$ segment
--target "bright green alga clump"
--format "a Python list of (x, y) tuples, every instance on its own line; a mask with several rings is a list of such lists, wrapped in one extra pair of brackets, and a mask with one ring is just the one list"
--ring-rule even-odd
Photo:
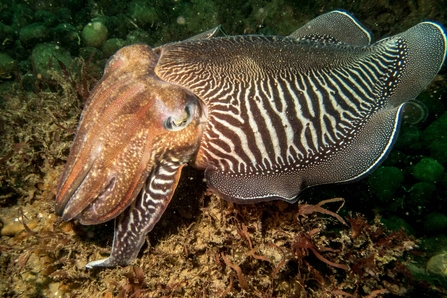
[(426, 157), (424, 158), (418, 163), (413, 167), (412, 173), (415, 179), (420, 180), (418, 181), (425, 182), (434, 183), (438, 181), (442, 178), (444, 171), (444, 167), (437, 161), (435, 159)]
[(368, 183), (370, 187), (370, 190), (375, 197), (379, 199), (384, 201), (389, 200), (393, 198), (396, 191), (402, 184), (404, 180), (404, 176), (401, 170), (395, 167), (387, 166), (382, 166), (373, 173), (368, 180)]
[(105, 25), (100, 21), (95, 21), (88, 23), (83, 29), (81, 34), (85, 45), (89, 47), (101, 48), (107, 39), (108, 35), (108, 31)]

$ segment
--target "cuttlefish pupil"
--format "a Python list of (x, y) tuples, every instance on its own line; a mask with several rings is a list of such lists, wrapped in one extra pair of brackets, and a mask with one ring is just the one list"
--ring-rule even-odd
[(81, 224), (98, 224), (115, 218), (115, 234), (110, 257), (89, 263), (87, 267), (109, 267), (128, 264), (136, 258), (145, 238), (160, 218), (172, 197), (178, 183), (183, 165), (188, 164), (204, 171), (208, 189), (224, 199), (240, 203), (279, 200), (294, 203), (302, 190), (313, 186), (357, 180), (370, 173), (384, 160), (396, 137), (405, 107), (433, 80), (444, 62), (446, 54), (446, 34), (441, 26), (432, 22), (422, 22), (402, 33), (371, 43), (371, 35), (358, 21), (345, 12), (334, 11), (316, 18), (288, 36), (265, 36), (255, 35), (218, 37), (219, 27), (183, 41), (163, 45), (153, 49), (146, 45), (138, 44), (122, 48), (110, 58), (101, 79), (92, 92), (83, 112), (76, 136), (63, 174), (58, 185), (55, 210), (66, 220), (78, 219)]
[(194, 116), (194, 107), (192, 104), (188, 104), (185, 108), (184, 112), (177, 118), (170, 116), (165, 120), (164, 126), (167, 130), (174, 131), (178, 131), (182, 129), (188, 125), (192, 120)]

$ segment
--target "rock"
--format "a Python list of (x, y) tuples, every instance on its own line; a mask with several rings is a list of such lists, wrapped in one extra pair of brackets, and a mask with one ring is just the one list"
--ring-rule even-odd
[(108, 58), (112, 56), (115, 52), (126, 45), (126, 41), (118, 38), (112, 38), (114, 39), (110, 39), (105, 42), (102, 48), (102, 50), (104, 58)]
[(413, 185), (408, 192), (409, 192), (409, 199), (408, 203), (412, 204), (415, 206), (424, 206), (431, 199), (432, 195), (436, 189), (435, 185), (431, 183), (425, 182), (420, 182)]
[(57, 16), (50, 12), (45, 10), (37, 10), (34, 15), (34, 17), (35, 21), (43, 23), (45, 27), (53, 27), (57, 25), (58, 21)]
[(436, 139), (431, 142), (428, 147), (430, 151), (430, 156), (437, 160), (439, 162), (443, 164), (447, 163), (447, 136), (443, 135), (441, 135)]
[[(61, 61), (67, 68), (70, 66), (72, 60), (71, 56), (69, 52), (58, 45), (54, 44), (40, 44), (34, 48), (32, 53), (31, 58), (34, 62), (35, 69), (38, 75), (40, 75), (44, 78), (47, 79), (51, 78), (49, 73), (51, 69), (58, 71), (61, 71), (59, 64), (57, 60)], [(51, 64), (52, 68), (49, 68)], [(50, 60), (52, 61), (50, 64)]]
[(446, 252), (442, 252), (442, 253), (435, 255), (428, 260), (426, 267), (426, 272), (431, 276), (440, 278), (444, 280), (444, 282), (447, 277), (447, 254)]
[(401, 170), (396, 167), (388, 166), (383, 166), (379, 168), (369, 177), (368, 182), (370, 188), (370, 192), (378, 199), (385, 201), (391, 200), (393, 198), (396, 191), (402, 184), (404, 180), (404, 176)]
[(20, 28), (23, 28), (32, 23), (33, 10), (31, 9), (29, 4), (22, 3), (24, 4), (19, 4), (14, 6), (13, 13), (12, 22), (11, 26), (16, 30), (20, 30)]
[(64, 23), (65, 24), (60, 24), (53, 29), (54, 39), (60, 45), (67, 49), (75, 56), (80, 47), (81, 42), (81, 38), (80, 34), (76, 28), (70, 24)]
[(84, 44), (89, 47), (101, 48), (107, 39), (108, 35), (108, 31), (107, 28), (102, 22), (98, 21), (94, 21), (89, 23), (83, 28), (81, 35), (84, 43)]
[(395, 216), (391, 216), (390, 218), (380, 218), (382, 219), (380, 221), (384, 224), (387, 229), (394, 231), (398, 231), (402, 229), (403, 228), (404, 229), (406, 234), (409, 235), (415, 235), (415, 232), (413, 228), (403, 219), (399, 217)]
[(435, 212), (433, 212), (428, 215), (424, 222), (424, 229), (428, 232), (434, 233), (435, 232), (440, 232), (447, 229), (447, 216), (441, 213)]
[[(76, 10), (77, 9), (71, 10), (67, 7), (62, 7), (64, 8), (60, 8), (56, 13), (56, 16), (60, 23), (66, 23), (73, 22), (72, 10), (74, 13)], [(77, 1), (65, 1), (64, 6), (68, 6), (70, 4), (68, 3), (73, 3)], [(78, 2), (81, 3), (83, 2)]]
[(0, 81), (4, 79), (8, 79), (12, 78), (12, 72), (16, 69), (17, 65), (17, 62), (12, 58), (8, 55), (3, 53), (0, 53)]
[(422, 135), (422, 139), (426, 144), (430, 144), (431, 143), (440, 137), (444, 135), (447, 130), (447, 113), (444, 112), (441, 116), (430, 124), (424, 131)]
[(11, 27), (4, 24), (0, 22), (0, 49), (4, 49), (13, 47), (15, 42), (16, 36), (17, 35), (15, 31)]
[[(424, 131), (422, 135), (422, 139), (425, 145), (424, 146), (429, 148), (431, 156), (441, 163), (447, 163), (447, 152), (446, 148), (447, 142), (447, 136), (444, 134), (447, 130), (447, 114), (445, 111), (441, 116), (430, 124)], [(441, 112), (443, 110), (440, 108)], [(439, 111), (436, 112), (439, 113)]]
[(434, 94), (430, 92), (422, 92), (417, 98), (417, 100), (423, 103), (427, 109), (428, 110), (428, 114), (430, 117), (437, 114), (439, 115), (443, 113), (445, 110), (445, 108), (440, 99), (439, 101), (439, 96), (434, 96)]
[(424, 182), (435, 183), (441, 179), (444, 172), (444, 167), (437, 161), (435, 159), (426, 157), (427, 158), (422, 158), (420, 162), (419, 162), (413, 167), (412, 172), (414, 178), (420, 181)]
[(146, 32), (142, 30), (137, 30), (130, 31), (126, 38), (127, 45), (139, 43), (151, 44), (150, 41), (151, 40), (149, 34)]
[(419, 131), (418, 127), (414, 125), (410, 125), (406, 124), (398, 138), (396, 144), (395, 143), (395, 148), (400, 149), (410, 148), (414, 149), (418, 149), (421, 145), (419, 144), (421, 132)]
[(128, 14), (131, 18), (133, 22), (134, 22), (141, 28), (148, 29), (153, 26), (156, 21), (158, 20), (158, 16), (155, 10), (154, 5), (149, 2), (145, 1), (134, 0), (129, 4), (128, 9)]
[(88, 60), (92, 57), (94, 59), (100, 59), (100, 58), (102, 54), (100, 50), (96, 48), (90, 47), (84, 47), (79, 49), (79, 57), (80, 57), (87, 61)]
[(19, 40), (23, 47), (29, 49), (35, 46), (36, 44), (45, 42), (50, 41), (52, 37), (50, 30), (45, 27), (42, 23), (34, 23), (21, 29), (20, 28), (19, 36)]

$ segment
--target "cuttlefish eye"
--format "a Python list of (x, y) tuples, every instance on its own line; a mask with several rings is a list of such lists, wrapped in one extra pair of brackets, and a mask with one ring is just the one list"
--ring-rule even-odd
[(190, 103), (186, 105), (184, 110), (182, 114), (177, 117), (178, 116), (169, 116), (164, 122), (164, 128), (170, 131), (179, 131), (185, 128), (192, 120), (194, 116), (195, 110), (195, 106), (197, 106), (193, 103)]

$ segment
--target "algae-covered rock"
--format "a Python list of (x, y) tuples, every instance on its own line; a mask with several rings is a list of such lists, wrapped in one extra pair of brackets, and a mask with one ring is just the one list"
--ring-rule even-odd
[(45, 79), (49, 79), (50, 77), (49, 73), (52, 69), (57, 71), (61, 71), (59, 64), (57, 60), (61, 62), (68, 68), (72, 62), (72, 58), (69, 52), (63, 48), (56, 44), (40, 44), (34, 48), (31, 57), (34, 63), (35, 71), (39, 74)]
[(409, 164), (411, 161), (411, 156), (410, 156), (406, 154), (403, 151), (396, 149), (390, 152), (388, 156), (384, 162), (384, 165), (389, 166), (396, 166), (400, 164)]
[(369, 177), (368, 182), (370, 189), (371, 193), (377, 198), (383, 201), (386, 201), (392, 199), (396, 191), (402, 184), (404, 180), (404, 176), (401, 170), (396, 167), (388, 166), (383, 166), (378, 169)]
[(418, 149), (421, 147), (420, 140), (421, 133), (417, 126), (413, 125), (409, 125), (407, 124), (400, 134), (395, 145), (395, 148), (400, 149), (410, 148), (414, 149)]
[(20, 5), (21, 4), (14, 6), (14, 9), (12, 10), (13, 14), (11, 25), (15, 30), (18, 30), (32, 23), (33, 19), (32, 17), (34, 13), (29, 4), (27, 5), (24, 4)]
[(443, 233), (441, 233), (436, 235), (422, 238), (420, 244), (421, 247), (425, 253), (433, 255), (433, 254), (437, 254), (441, 252), (443, 252), (443, 248), (447, 246), (447, 236)]
[(79, 49), (79, 54), (78, 52), (79, 57), (80, 57), (85, 60), (89, 60), (91, 58), (97, 59), (100, 57), (101, 57), (102, 52), (98, 49), (93, 47), (84, 47)]
[(58, 21), (58, 19), (56, 15), (48, 11), (44, 10), (37, 10), (34, 15), (34, 19), (38, 22), (40, 22), (44, 24), (44, 26), (49, 27), (53, 27), (57, 25)]
[(113, 38), (108, 40), (103, 44), (102, 50), (104, 58), (108, 58), (111, 56), (118, 50), (126, 45), (126, 41), (118, 38)]
[(427, 263), (426, 268), (426, 272), (432, 277), (436, 278), (440, 278), (442, 282), (443, 282), (447, 281), (447, 253), (445, 252), (432, 256)]
[[(445, 110), (445, 108), (441, 100), (439, 100), (439, 95), (435, 97), (432, 93), (428, 92), (423, 92), (417, 97), (418, 101), (419, 101), (424, 104), (424, 105), (427, 109), (429, 115), (438, 115), (442, 114)], [(442, 93), (437, 93), (440, 94)]]
[[(61, 7), (56, 13), (56, 15), (60, 23), (66, 23), (73, 22), (73, 17), (72, 13), (76, 12), (76, 10), (74, 9), (72, 10), (67, 7)], [(65, 4), (69, 4), (67, 3), (69, 2), (73, 3), (77, 1), (66, 1)], [(78, 2), (81, 3), (83, 2)]]
[(408, 235), (414, 235), (415, 233), (414, 229), (403, 219), (399, 217), (395, 216), (391, 216), (390, 218), (381, 218), (381, 222), (385, 225), (387, 229), (394, 231), (398, 231), (402, 229), (404, 229), (405, 233)]
[(431, 183), (425, 182), (420, 182), (413, 185), (408, 192), (409, 192), (409, 203), (414, 205), (417, 206), (424, 206), (431, 198), (436, 189), (435, 185)]
[(72, 53), (76, 52), (79, 48), (81, 43), (81, 39), (79, 31), (72, 25), (67, 23), (63, 23), (56, 26), (53, 30), (54, 38), (56, 42), (62, 46), (67, 49)]
[(151, 39), (148, 33), (142, 30), (134, 30), (130, 32), (129, 33), (126, 38), (126, 43), (130, 45), (130, 44), (143, 43), (147, 44), (151, 44)]
[(430, 156), (434, 158), (441, 163), (447, 163), (447, 138), (446, 134), (447, 130), (447, 114), (445, 111), (441, 116), (430, 124), (425, 130), (422, 135), (422, 139), (426, 146), (430, 151)]
[(447, 163), (447, 136), (445, 135), (441, 135), (436, 139), (431, 142), (428, 147), (430, 151), (430, 156), (437, 160), (438, 161), (443, 164)]
[(431, 233), (436, 232), (440, 232), (446, 229), (447, 229), (447, 216), (444, 214), (436, 212), (431, 212), (426, 218), (424, 222), (424, 228), (426, 232), (430, 232)]
[(445, 284), (447, 280), (447, 253), (445, 250), (447, 246), (447, 237), (443, 234), (437, 234), (436, 236), (427, 237), (422, 239), (419, 245), (423, 252), (428, 256), (432, 256), (425, 265), (424, 271), (416, 273), (410, 266), (409, 268), (417, 279), (429, 281), (432, 284)]
[(108, 30), (104, 23), (101, 21), (94, 21), (89, 23), (85, 26), (84, 27), (81, 34), (84, 44), (89, 47), (101, 48), (107, 39), (108, 37)]
[(128, 22), (123, 22), (124, 19), (128, 19), (128, 16), (124, 14), (120, 14), (116, 16), (108, 16), (107, 19), (106, 25), (108, 29), (109, 35), (109, 37), (125, 39), (129, 31), (129, 29), (134, 29), (133, 25), (132, 28), (128, 27)]
[(0, 53), (0, 81), (5, 79), (9, 79), (12, 78), (12, 72), (16, 69), (17, 63), (15, 60), (8, 55), (3, 53)]
[(36, 44), (48, 41), (50, 41), (52, 37), (51, 34), (50, 30), (41, 23), (34, 23), (21, 29), (19, 33), (19, 40), (23, 47), (26, 48), (31, 48), (35, 46)]
[(153, 4), (151, 2), (138, 0), (134, 0), (129, 4), (128, 9), (128, 14), (131, 18), (133, 22), (134, 22), (141, 28), (145, 28), (147, 29), (153, 26), (156, 21), (158, 21), (158, 16)]
[(427, 129), (425, 129), (423, 133), (422, 138), (426, 144), (429, 144), (441, 137), (444, 136), (447, 131), (447, 113), (444, 112), (441, 116), (430, 124)]
[(17, 33), (11, 27), (0, 22), (0, 41), (1, 41), (0, 45), (0, 49), (4, 49), (12, 47), (14, 45)]
[(412, 172), (415, 179), (422, 182), (436, 183), (439, 179), (440, 180), (444, 172), (444, 168), (436, 159), (425, 157), (413, 167)]

